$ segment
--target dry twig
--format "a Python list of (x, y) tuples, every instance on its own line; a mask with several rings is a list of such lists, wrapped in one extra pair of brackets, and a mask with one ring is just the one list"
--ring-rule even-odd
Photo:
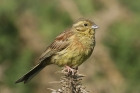
[(56, 81), (52, 83), (60, 83), (61, 84), (61, 88), (57, 89), (57, 90), (49, 88), (47, 88), (53, 92), (51, 93), (90, 93), (90, 91), (87, 91), (85, 87), (83, 86), (81, 82), (83, 77), (85, 77), (85, 75), (79, 74), (77, 70), (74, 70), (74, 74), (70, 72), (61, 71), (63, 72), (60, 72), (64, 74), (63, 75), (60, 79), (60, 81)]

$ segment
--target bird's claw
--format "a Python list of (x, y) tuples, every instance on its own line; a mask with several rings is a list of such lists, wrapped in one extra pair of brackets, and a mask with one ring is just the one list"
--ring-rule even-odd
[(78, 71), (68, 66), (64, 66), (66, 67), (62, 70), (62, 72), (67, 73), (72, 73), (72, 75), (73, 75)]

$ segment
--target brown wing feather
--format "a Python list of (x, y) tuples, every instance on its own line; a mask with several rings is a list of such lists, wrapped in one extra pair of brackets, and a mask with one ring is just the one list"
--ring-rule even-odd
[(71, 32), (70, 29), (66, 30), (68, 31), (65, 31), (55, 38), (54, 42), (49, 46), (47, 48), (41, 56), (40, 59), (40, 61), (42, 61), (56, 53), (62, 50), (68, 46), (70, 41), (69, 40), (68, 38), (72, 36), (73, 34), (72, 30)]

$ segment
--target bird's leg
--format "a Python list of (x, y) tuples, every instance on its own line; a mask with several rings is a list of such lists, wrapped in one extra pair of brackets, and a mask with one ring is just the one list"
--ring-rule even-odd
[(78, 65), (75, 69), (76, 69), (76, 73), (79, 73), (78, 69)]
[(71, 72), (73, 76), (75, 72), (75, 69), (72, 68), (68, 66), (64, 66), (66, 67), (62, 70), (65, 71), (67, 71), (69, 74)]

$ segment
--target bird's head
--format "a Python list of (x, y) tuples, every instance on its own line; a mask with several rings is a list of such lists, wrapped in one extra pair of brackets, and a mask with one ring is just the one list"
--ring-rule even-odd
[(76, 29), (78, 31), (85, 32), (83, 31), (91, 30), (95, 31), (98, 27), (96, 24), (88, 19), (82, 18), (79, 19), (74, 23), (72, 27)]

